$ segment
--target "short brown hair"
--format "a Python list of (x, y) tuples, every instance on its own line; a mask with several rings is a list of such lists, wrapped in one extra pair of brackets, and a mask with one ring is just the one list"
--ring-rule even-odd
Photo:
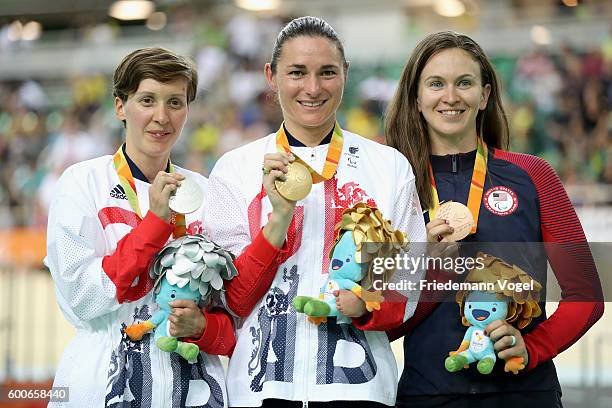
[(187, 100), (189, 104), (195, 99), (197, 91), (198, 75), (193, 61), (185, 57), (179, 55), (167, 49), (159, 47), (145, 48), (136, 50), (124, 57), (116, 69), (113, 76), (113, 95), (120, 98), (123, 102), (127, 101), (129, 95), (136, 92), (141, 81), (148, 78), (164, 83), (172, 81), (179, 78), (183, 78), (187, 80)]
[(480, 46), (468, 36), (450, 31), (444, 31), (428, 35), (414, 49), (404, 69), (396, 92), (387, 109), (385, 120), (385, 135), (387, 143), (404, 154), (412, 165), (416, 180), (417, 190), (422, 207), (427, 210), (433, 206), (432, 190), (428, 174), (429, 157), (431, 150), (427, 123), (418, 109), (417, 99), (420, 75), (425, 66), (434, 55), (443, 50), (457, 48), (467, 52), (480, 66), (482, 85), (491, 85), (491, 92), (486, 108), (476, 115), (476, 133), (491, 147), (507, 150), (509, 143), (509, 128), (501, 97), (501, 87), (496, 73), (490, 61)]

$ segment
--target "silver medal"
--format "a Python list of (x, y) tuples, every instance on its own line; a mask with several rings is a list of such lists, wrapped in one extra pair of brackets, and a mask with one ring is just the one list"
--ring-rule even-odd
[(169, 199), (169, 206), (171, 210), (181, 214), (188, 214), (197, 210), (201, 205), (203, 201), (203, 192), (200, 186), (189, 178), (185, 178), (175, 192)]

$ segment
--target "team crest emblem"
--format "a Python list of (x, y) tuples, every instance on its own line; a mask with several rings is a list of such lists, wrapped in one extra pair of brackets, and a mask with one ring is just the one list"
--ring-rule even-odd
[(515, 212), (518, 206), (518, 199), (516, 193), (508, 187), (502, 186), (496, 186), (487, 190), (484, 196), (484, 206), (492, 213), (501, 216), (506, 216)]

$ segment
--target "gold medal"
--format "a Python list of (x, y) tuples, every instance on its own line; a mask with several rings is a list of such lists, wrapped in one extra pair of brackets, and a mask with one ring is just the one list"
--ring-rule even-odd
[(312, 186), (312, 177), (309, 170), (303, 165), (297, 162), (293, 162), (288, 165), (288, 171), (285, 176), (287, 180), (283, 181), (276, 179), (275, 185), (279, 193), (285, 198), (292, 201), (298, 201), (303, 199), (310, 193)]
[(464, 238), (469, 235), (473, 225), (474, 225), (474, 219), (468, 207), (458, 202), (449, 201), (440, 205), (436, 214), (435, 218), (447, 220), (449, 224), (455, 231), (451, 234), (444, 237), (450, 242), (455, 242)]

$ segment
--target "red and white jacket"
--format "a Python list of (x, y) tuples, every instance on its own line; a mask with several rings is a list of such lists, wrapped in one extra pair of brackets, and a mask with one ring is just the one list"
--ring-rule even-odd
[[(133, 211), (120, 184), (110, 155), (72, 165), (59, 180), (49, 212), (46, 261), (56, 285), (57, 301), (66, 318), (77, 330), (76, 335), (65, 351), (56, 374), (54, 385), (70, 387), (70, 400), (68, 406), (80, 407), (119, 406), (128, 401), (141, 401), (139, 406), (158, 407), (178, 407), (187, 405), (225, 407), (227, 402), (223, 369), (216, 354), (230, 354), (235, 343), (231, 318), (221, 308), (205, 312), (207, 326), (201, 338), (188, 340), (199, 345), (201, 352), (196, 364), (191, 365), (175, 353), (166, 353), (156, 347), (151, 333), (138, 342), (131, 342), (123, 332), (125, 326), (150, 318), (156, 310), (152, 289), (153, 283), (148, 274), (148, 264), (171, 237), (173, 227), (147, 210), (149, 183), (134, 179), (140, 207), (144, 215), (142, 219)], [(187, 233), (201, 233), (204, 206), (186, 217)], [(207, 180), (199, 174), (177, 167), (178, 172), (196, 181), (206, 192)]]
[[(242, 317), (237, 329), (237, 344), (230, 361), (227, 382), (230, 406), (259, 406), (267, 398), (301, 401), (365, 400), (394, 406), (397, 386), (397, 366), (385, 333), (359, 330), (358, 325), (337, 324), (333, 318), (317, 327), (292, 309), (291, 302), (296, 295), (317, 296), (329, 268), (329, 251), (334, 241), (334, 228), (344, 210), (359, 202), (376, 205), (394, 227), (405, 232), (412, 242), (425, 242), (426, 233), (411, 168), (407, 160), (395, 150), (344, 130), (344, 142), (336, 174), (330, 180), (314, 185), (309, 195), (297, 204), (283, 251), (275, 253), (278, 269), (263, 273), (248, 273), (241, 270), (242, 282), (228, 290), (228, 302), (233, 311)], [(265, 153), (277, 152), (274, 133), (226, 154), (218, 161), (209, 179), (209, 188), (206, 196), (205, 231), (216, 243), (238, 255), (259, 239), (261, 229), (266, 223), (272, 208), (263, 188), (261, 167)], [(385, 302), (383, 311), (374, 313), (364, 320), (363, 324), (396, 326), (414, 313), (418, 296), (417, 292), (414, 297), (397, 303)], [(323, 168), (329, 144), (312, 147), (293, 147), (292, 151), (319, 172)], [(423, 277), (421, 271), (404, 277), (416, 281)]]

